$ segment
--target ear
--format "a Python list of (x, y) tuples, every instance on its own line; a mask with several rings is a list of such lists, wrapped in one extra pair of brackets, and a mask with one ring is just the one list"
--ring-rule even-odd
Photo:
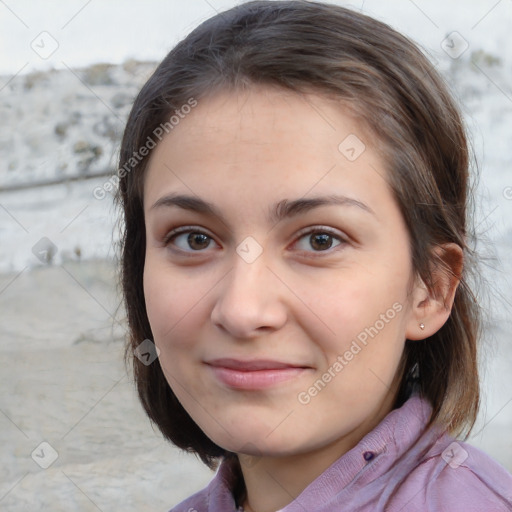
[[(433, 289), (430, 293), (422, 279), (418, 278), (412, 294), (411, 314), (406, 327), (406, 338), (412, 340), (421, 340), (433, 335), (445, 324), (451, 312), (456, 291), (462, 274), (463, 264), (463, 252), (460, 246), (454, 243), (438, 245), (433, 251), (444, 264), (440, 263), (436, 258), (433, 259), (431, 268), (433, 284)], [(421, 329), (420, 324), (425, 326)]]

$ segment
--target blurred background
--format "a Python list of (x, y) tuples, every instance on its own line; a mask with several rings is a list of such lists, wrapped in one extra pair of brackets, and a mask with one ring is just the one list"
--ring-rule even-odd
[[(115, 280), (118, 218), (107, 181), (115, 172), (120, 137), (134, 96), (166, 53), (198, 23), (239, 2), (216, 0), (162, 1), (64, 0), (44, 1), (6, 0), (0, 3), (0, 510), (165, 511), (205, 485), (214, 475), (195, 458), (172, 448), (150, 424), (136, 398), (133, 384), (122, 363), (124, 321)], [(488, 313), (482, 354), (483, 408), (469, 442), (481, 448), (512, 472), (512, 344), (510, 334), (512, 260), (512, 84), (512, 1), (372, 0), (355, 2), (329, 2), (352, 7), (386, 22), (419, 43), (436, 68), (445, 76), (465, 115), (481, 175), (477, 188), (476, 223), (481, 239), (477, 247), (484, 259), (483, 274), (489, 286), (478, 293)]]

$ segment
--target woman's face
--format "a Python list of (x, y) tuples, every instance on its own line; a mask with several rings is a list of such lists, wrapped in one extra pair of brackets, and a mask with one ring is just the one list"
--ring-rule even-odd
[(322, 97), (254, 87), (244, 94), (222, 93), (203, 100), (164, 137), (151, 156), (144, 183), (144, 205), (147, 241), (144, 275), (144, 290), (148, 316), (165, 378), (185, 409), (211, 440), (229, 451), (257, 454), (280, 455), (304, 453), (344, 440), (350, 448), (391, 410), (398, 381), (396, 374), (412, 315), (407, 292), (413, 271), (406, 227), (386, 181), (384, 163), (370, 140), (340, 106)]

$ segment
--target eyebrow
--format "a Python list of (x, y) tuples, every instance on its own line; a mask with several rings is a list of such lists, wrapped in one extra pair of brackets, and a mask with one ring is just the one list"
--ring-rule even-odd
[[(310, 198), (303, 198), (292, 200), (284, 199), (276, 203), (269, 208), (268, 219), (269, 223), (276, 223), (285, 218), (289, 218), (309, 211), (318, 207), (334, 205), (343, 206), (352, 206), (357, 207), (366, 212), (375, 215), (375, 212), (366, 204), (356, 199), (341, 195), (330, 195)], [(170, 194), (160, 198), (150, 207), (150, 211), (156, 209), (164, 207), (178, 207), (187, 210), (215, 217), (227, 224), (221, 211), (213, 204), (198, 197), (184, 194)]]

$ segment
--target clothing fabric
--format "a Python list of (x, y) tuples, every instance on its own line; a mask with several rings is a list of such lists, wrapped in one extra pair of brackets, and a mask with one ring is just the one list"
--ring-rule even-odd
[[(462, 441), (457, 441), (437, 427), (425, 428), (433, 410), (430, 403), (415, 393), (399, 408), (393, 410), (352, 449), (343, 455), (310, 484), (293, 501), (277, 512), (461, 512), (512, 512), (512, 475), (496, 461), (482, 451)], [(170, 510), (170, 512), (238, 512), (232, 492), (237, 476), (233, 464), (226, 459), (220, 465), (215, 476), (206, 488), (198, 492)]]

